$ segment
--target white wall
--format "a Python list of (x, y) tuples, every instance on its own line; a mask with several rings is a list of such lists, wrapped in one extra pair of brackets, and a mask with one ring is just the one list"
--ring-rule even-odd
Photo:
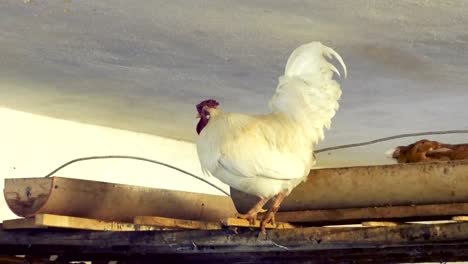
[[(131, 155), (144, 157), (168, 163), (207, 179), (228, 191), (226, 186), (213, 177), (204, 176), (200, 169), (195, 147), (193, 143), (178, 141), (157, 136), (98, 126), (57, 119), (26, 113), (0, 107), (0, 119), (2, 126), (0, 133), (0, 186), (3, 190), (3, 178), (42, 177), (69, 160), (86, 156), (101, 155)], [(220, 194), (217, 190), (199, 181), (177, 171), (151, 163), (133, 160), (115, 159), (108, 160), (95, 160), (79, 162), (71, 165), (58, 172), (56, 176), (61, 176), (110, 182), (197, 192)], [(364, 147), (333, 151), (333, 152), (317, 154), (317, 168), (368, 165), (388, 164), (396, 162), (383, 155), (385, 151), (396, 146), (410, 144), (422, 138), (428, 138), (444, 142), (455, 143), (466, 142), (466, 134), (405, 138)], [(15, 217), (7, 207), (3, 198), (0, 198), (0, 220), (11, 218)], [(317, 148), (332, 146), (338, 144), (326, 138)], [(363, 139), (349, 138), (347, 143), (354, 143)], [(378, 136), (368, 135), (367, 139), (374, 139)]]
[[(119, 154), (139, 156), (164, 162), (178, 167), (199, 176), (206, 177), (201, 172), (194, 144), (187, 142), (168, 139), (156, 136), (115, 129), (56, 119), (12, 110), (0, 107), (0, 118), (2, 125), (0, 132), (0, 186), (3, 190), (4, 178), (41, 177), (67, 161), (84, 156)], [(94, 160), (75, 163), (60, 171), (55, 175), (60, 176), (162, 188), (217, 194), (221, 193), (202, 182), (174, 170), (151, 163), (133, 160), (112, 159), (110, 160)], [(2, 198), (0, 202), (0, 220), (15, 218)], [(208, 180), (228, 190), (225, 185), (212, 177)]]

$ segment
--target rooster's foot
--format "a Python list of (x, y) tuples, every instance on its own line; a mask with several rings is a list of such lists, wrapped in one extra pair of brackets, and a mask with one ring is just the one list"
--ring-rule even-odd
[(257, 218), (258, 213), (262, 213), (266, 211), (266, 210), (263, 209), (263, 206), (267, 203), (269, 199), (263, 198), (262, 198), (245, 214), (237, 214), (238, 219), (239, 218), (248, 220), (250, 225), (255, 225)]
[(262, 233), (265, 234), (266, 234), (266, 225), (268, 224), (272, 224), (270, 225), (276, 226), (275, 214), (277, 210), (269, 210), (264, 216), (262, 220), (260, 225)]
[(255, 223), (257, 220), (257, 215), (259, 214), (255, 213), (248, 213), (246, 214), (237, 214), (237, 217), (241, 219), (245, 219), (248, 220), (250, 225), (255, 225)]
[(266, 225), (270, 223), (275, 227), (276, 227), (276, 223), (275, 216), (276, 213), (279, 209), (280, 205), (284, 199), (287, 195), (285, 192), (281, 192), (277, 194), (273, 203), (268, 211), (265, 216), (264, 216), (260, 226), (261, 228), (261, 232), (266, 235)]

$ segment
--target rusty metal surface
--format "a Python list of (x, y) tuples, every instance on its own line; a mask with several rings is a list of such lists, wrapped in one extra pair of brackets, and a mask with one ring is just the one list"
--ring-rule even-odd
[[(442, 162), (372, 166), (325, 169), (312, 170), (306, 182), (299, 184), (283, 202), (280, 211), (293, 211), (323, 209), (352, 208), (395, 205), (427, 204), (458, 203), (468, 202), (468, 161), (454, 161), (450, 162)], [(259, 199), (238, 191), (231, 189), (231, 195), (239, 212), (245, 212)]]
[[(22, 216), (31, 216), (42, 208), (47, 201), (53, 188), (53, 183), (52, 178), (35, 178), (34, 183), (30, 181), (25, 181), (22, 179), (5, 179), (4, 196), (8, 206), (16, 214)], [(16, 212), (22, 212), (19, 214)]]
[(75, 179), (58, 177), (38, 178), (6, 179), (4, 193), (6, 201), (9, 207), (15, 214), (25, 217), (41, 214), (52, 214), (92, 218), (105, 220), (133, 222), (133, 216), (159, 216), (183, 219), (217, 221), (222, 218), (233, 217), (236, 213), (232, 200), (228, 197), (152, 188)]
[(337, 209), (311, 210), (301, 211), (279, 212), (276, 215), (276, 220), (282, 222), (299, 223), (318, 224), (322, 225), (331, 224), (351, 224), (360, 223), (363, 221), (371, 220), (382, 221), (386, 220), (407, 221), (449, 220), (454, 216), (466, 215), (468, 211), (468, 203), (455, 203), (451, 204), (412, 205), (400, 206), (374, 207), (359, 208)]

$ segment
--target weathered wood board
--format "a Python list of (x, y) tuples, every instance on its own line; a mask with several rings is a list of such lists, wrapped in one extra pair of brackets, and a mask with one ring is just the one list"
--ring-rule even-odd
[(176, 219), (163, 217), (145, 216), (136, 216), (134, 219), (134, 224), (137, 224), (155, 226), (164, 228), (183, 229), (190, 229), (213, 230), (218, 230), (223, 228), (223, 225), (219, 222), (211, 222), (190, 220)]
[[(137, 216), (134, 220), (134, 224), (141, 224), (174, 229), (187, 229), (210, 230), (218, 230), (224, 227), (237, 227), (256, 228), (260, 228), (260, 221), (256, 221), (255, 224), (250, 224), (248, 220), (236, 218), (231, 218), (221, 219), (221, 221), (215, 222), (198, 221), (167, 218), (161, 217), (141, 216)], [(283, 229), (294, 228), (296, 227), (288, 223), (277, 222), (276, 225), (268, 224), (266, 226), (267, 229), (277, 228), (278, 229)]]
[(110, 221), (104, 221), (100, 220), (76, 217), (56, 215), (46, 214), (40, 214), (33, 217), (19, 219), (7, 220), (3, 221), (2, 228), (5, 230), (28, 229), (47, 228), (51, 227), (54, 228), (79, 229), (84, 230), (107, 231), (135, 231), (168, 230), (168, 228), (165, 228), (147, 225)]
[[(260, 228), (260, 226), (261, 222), (258, 220), (253, 224), (254, 225), (250, 224), (248, 220), (236, 218), (226, 218), (221, 221), (223, 225), (227, 226), (236, 227), (245, 227)], [(270, 224), (272, 223), (266, 224), (265, 228), (270, 229), (291, 229), (296, 227), (288, 223), (278, 222), (276, 222), (276, 225)]]
[[(118, 222), (112, 221), (105, 221), (93, 219), (76, 217), (46, 214), (39, 214), (33, 217), (8, 220), (3, 221), (2, 226), (3, 230), (34, 229), (59, 228), (66, 229), (76, 229), (102, 231), (140, 231), (163, 230), (179, 230), (183, 229), (200, 230), (219, 230), (225, 227), (239, 227), (260, 228), (259, 221), (252, 225), (246, 219), (229, 218), (216, 222), (212, 222), (188, 220), (167, 218), (163, 217), (141, 216), (135, 217), (133, 223)], [(273, 228), (282, 229), (294, 228), (295, 227), (287, 223), (276, 223), (276, 226), (269, 224), (265, 227), (269, 229)]]

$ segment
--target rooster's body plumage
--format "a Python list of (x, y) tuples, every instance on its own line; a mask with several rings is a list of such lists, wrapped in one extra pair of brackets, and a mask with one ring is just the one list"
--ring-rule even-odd
[(324, 58), (335, 57), (342, 65), (346, 77), (346, 67), (341, 58), (334, 50), (317, 42), (312, 42), (301, 46), (294, 51), (289, 58), (286, 66), (284, 75), (280, 77), (276, 91), (269, 103), (271, 113), (263, 115), (252, 115), (237, 113), (224, 113), (216, 105), (210, 107), (202, 103), (197, 107), (204, 123), (201, 127), (197, 143), (197, 150), (203, 171), (214, 176), (230, 186), (243, 192), (255, 195), (266, 201), (282, 192), (286, 196), (295, 187), (306, 178), (315, 163), (315, 158), (313, 153), (314, 145), (324, 138), (323, 128), (330, 128), (331, 120), (339, 106), (338, 101), (341, 95), (340, 85), (333, 79), (333, 72), (339, 74), (338, 70)]

